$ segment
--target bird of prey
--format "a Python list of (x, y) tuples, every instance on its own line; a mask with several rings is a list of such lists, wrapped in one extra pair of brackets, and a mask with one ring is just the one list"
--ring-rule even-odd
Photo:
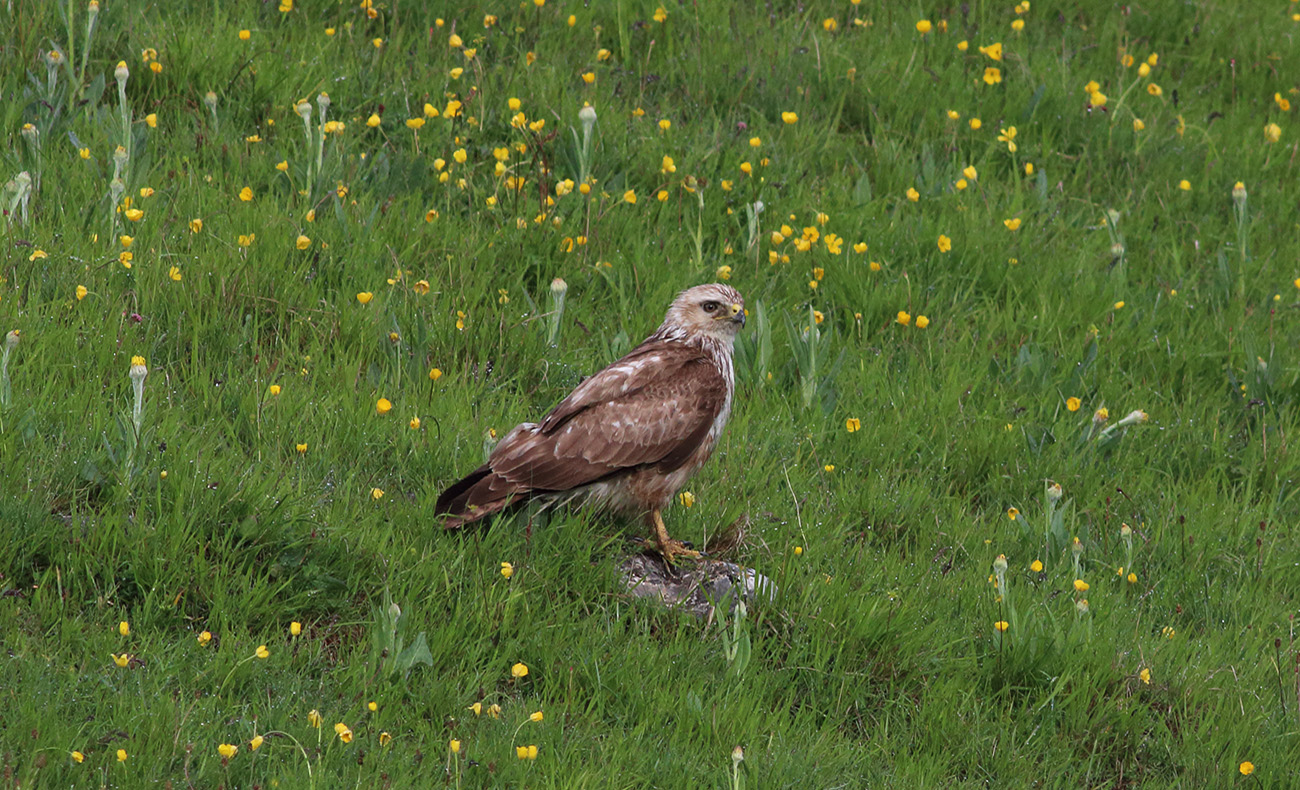
[(701, 556), (668, 535), (661, 513), (685, 483), (710, 458), (730, 413), (734, 394), (733, 341), (745, 321), (743, 298), (733, 287), (716, 283), (693, 287), (677, 295), (659, 328), (630, 353), (584, 381), (537, 423), (522, 423), (511, 430), (493, 450), (487, 462), (445, 490), (437, 500), (435, 513), (447, 516), (443, 526), (454, 529), (535, 498), (547, 505), (580, 498), (602, 509), (645, 520), (652, 529), (654, 545), (666, 561)]

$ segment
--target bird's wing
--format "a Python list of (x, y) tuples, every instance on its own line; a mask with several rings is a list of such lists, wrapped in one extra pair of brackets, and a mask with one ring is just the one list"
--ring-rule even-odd
[(623, 469), (656, 463), (665, 473), (683, 464), (704, 440), (726, 400), (726, 384), (722, 373), (706, 355), (696, 349), (672, 343), (647, 343), (583, 383), (537, 425), (511, 432), (494, 451), (488, 465), (502, 479), (537, 490), (562, 491), (590, 483)]

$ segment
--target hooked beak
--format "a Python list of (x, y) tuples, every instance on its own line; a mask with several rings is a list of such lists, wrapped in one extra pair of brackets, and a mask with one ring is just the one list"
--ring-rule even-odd
[(746, 315), (743, 308), (740, 304), (734, 303), (729, 306), (730, 320), (734, 323), (738, 323), (743, 327), (746, 320)]

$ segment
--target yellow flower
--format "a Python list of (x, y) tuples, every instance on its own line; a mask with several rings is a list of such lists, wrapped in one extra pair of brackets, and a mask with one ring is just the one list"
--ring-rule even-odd
[(210, 631), (205, 630), (196, 637), (196, 640), (200, 646), (206, 646), (212, 641), (212, 635)]
[(623, 194), (623, 199), (626, 203), (634, 205), (637, 201), (637, 197), (634, 191), (630, 189)]
[(305, 443), (299, 443), (295, 445), (296, 451), (300, 454), (305, 454), (309, 446)]
[(116, 752), (116, 758), (118, 762), (126, 762), (128, 758), (128, 755), (125, 749), (118, 749)]
[(656, 22), (663, 23), (667, 20), (668, 14), (666, 10), (663, 6), (658, 6), (654, 13), (653, 17)]
[(239, 234), (237, 241), (239, 246), (244, 247), (250, 247), (255, 238), (255, 234)]
[(224, 758), (229, 759), (235, 756), (238, 750), (237, 746), (230, 744), (224, 743), (219, 745), (218, 750), (219, 754)]
[(668, 119), (661, 119), (658, 123), (660, 130), (665, 132), (669, 130), (671, 126), (671, 121)]
[(91, 155), (90, 149), (87, 147), (83, 147), (78, 150), (79, 157), (85, 160), (90, 159)]
[(356, 294), (356, 298), (359, 303), (363, 305), (368, 304), (373, 298), (373, 293), (364, 291)]
[(1035, 168), (1033, 162), (1026, 162), (1024, 167), (1024, 171), (1026, 175), (1033, 175)]
[(241, 29), (238, 33), (238, 38), (242, 41), (248, 41), (251, 37), (251, 32), (247, 29)]
[(932, 30), (933, 26), (929, 20), (923, 19), (915, 22), (915, 27), (918, 32), (923, 35), (929, 34)]
[(87, 288), (83, 285), (76, 286), (75, 295), (78, 301), (83, 300), (88, 293)]
[(1009, 623), (1006, 621), (998, 621), (994, 623), (994, 627), (997, 631), (1002, 632), (1007, 631), (1009, 627)]
[(244, 186), (239, 193), (239, 199), (244, 202), (248, 202), (253, 200), (253, 193), (250, 187)]
[(511, 674), (514, 679), (523, 678), (529, 674), (529, 669), (524, 663), (515, 663), (511, 669)]
[(859, 418), (846, 418), (846, 431), (850, 433), (859, 431), (861, 427), (861, 423)]
[(507, 579), (511, 578), (514, 572), (514, 568), (511, 563), (505, 561), (501, 562), (500, 572), (503, 577)]
[(1021, 224), (1021, 218), (1012, 218), (1010, 219), (1004, 219), (1003, 222), (1006, 228), (1010, 231), (1014, 231), (1018, 230)]
[(380, 746), (385, 746), (391, 742), (392, 738), (391, 734), (387, 731), (383, 731), (379, 734), (379, 738), (378, 738)]
[(250, 750), (255, 751), (260, 748), (264, 741), (264, 737), (261, 735), (256, 735), (251, 739), (250, 744)]
[(476, 702), (466, 708), (473, 712), (476, 717), (481, 715), (482, 710), (482, 706), (481, 702)]
[(119, 634), (124, 637), (129, 636), (130, 632), (130, 627), (128, 621), (120, 621), (118, 628)]
[(995, 67), (986, 67), (983, 77), (983, 81), (988, 85), (992, 85), (1000, 83), (1003, 80), (999, 69)]
[(966, 52), (969, 46), (969, 42), (966, 40), (961, 40), (957, 45), (958, 50), (962, 52)]
[(129, 221), (138, 222), (143, 216), (143, 211), (133, 208), (131, 208), (124, 211), (124, 215)]
[(952, 246), (951, 238), (941, 234), (938, 238), (937, 243), (937, 247), (941, 253), (946, 253), (951, 250)]
[(543, 721), (544, 716), (543, 712), (539, 710), (529, 715), (530, 721), (535, 722), (539, 722)]
[(978, 118), (973, 118), (969, 121), (969, 125), (972, 130), (979, 130), (982, 125), (982, 121)]
[(381, 118), (377, 113), (373, 113), (366, 119), (366, 125), (371, 128), (379, 127), (382, 123)]
[(1178, 183), (1178, 188), (1183, 191), (1191, 191), (1192, 187), (1189, 181), (1184, 179)]
[(298, 250), (307, 250), (312, 245), (312, 240), (305, 235), (300, 234), (295, 241), (295, 245)]
[(1145, 123), (1140, 119), (1135, 118), (1132, 123), (1133, 129), (1135, 132), (1139, 132), (1145, 130)]
[(340, 740), (344, 743), (350, 743), (353, 738), (353, 731), (343, 723), (340, 722), (335, 724), (335, 730)]
[(1279, 93), (1275, 93), (1274, 100), (1277, 105), (1282, 112), (1286, 112), (1290, 111), (1291, 107), (1289, 100), (1285, 98)]
[(265, 644), (259, 645), (254, 654), (258, 659), (265, 659), (269, 657), (270, 653)]
[(596, 75), (592, 72), (587, 72), (580, 75), (584, 83), (589, 85), (594, 83), (596, 79)]
[(115, 664), (120, 668), (124, 668), (129, 666), (131, 657), (127, 652), (122, 654), (111, 654)]
[(1085, 592), (1090, 589), (1090, 585), (1086, 582), (1081, 579), (1075, 579), (1073, 585), (1077, 592)]
[(1150, 83), (1147, 87), (1147, 91), (1150, 95), (1158, 97), (1162, 95), (1162, 88), (1158, 84), (1154, 83)]
[(910, 324), (912, 317), (907, 311), (898, 311), (896, 315), (896, 322), (902, 325), (906, 326)]
[(1044, 566), (1042, 562), (1038, 560), (1034, 560), (1030, 566), (1031, 572), (1038, 573), (1042, 572)]
[(421, 422), (418, 416), (414, 416), (408, 423), (409, 429), (416, 430), (420, 428)]
[(387, 399), (382, 397), (377, 400), (376, 409), (378, 414), (384, 415), (390, 412), (392, 408), (392, 403)]
[(1255, 771), (1255, 767), (1251, 761), (1243, 761), (1238, 768), (1242, 776), (1249, 776)]
[(527, 746), (521, 746), (523, 745), (515, 747), (518, 759), (523, 760), (528, 759), (528, 750)]
[(1001, 42), (997, 42), (986, 47), (982, 46), (978, 48), (980, 52), (995, 61), (1001, 61), (1003, 56), (1003, 50)]
[(75, 762), (79, 764), (83, 762), (85, 758), (83, 753), (79, 751), (74, 750), (70, 754), (71, 759)]
[(1127, 575), (1126, 580), (1129, 584), (1133, 584), (1137, 582), (1137, 577), (1135, 573), (1131, 572)]
[(1125, 301), (1121, 300), (1114, 303), (1113, 308), (1115, 310), (1122, 310), (1125, 306)]
[(915, 322), (915, 326), (919, 329), (924, 329), (928, 327), (930, 320), (924, 315), (918, 315)]
[(683, 506), (689, 509), (695, 504), (695, 498), (692, 491), (684, 491), (679, 494), (678, 499)]
[(964, 190), (968, 187), (968, 183), (965, 178), (957, 180), (954, 185), (957, 190), (960, 191)]
[(1266, 139), (1269, 143), (1276, 143), (1280, 140), (1282, 129), (1277, 123), (1269, 123), (1264, 126), (1264, 131)]
[(905, 194), (908, 200), (912, 202), (919, 202), (920, 194), (915, 188), (909, 187)]
[(428, 376), (431, 381), (435, 381), (439, 379), (443, 374), (441, 370), (437, 368), (432, 368), (429, 372)]
[(1025, 21), (1022, 19), (1016, 19), (1012, 21), (1011, 26), (1014, 31), (1018, 32), (1022, 31), (1025, 25)]
[(963, 169), (963, 175), (967, 178), (971, 180), (977, 180), (978, 176), (977, 169), (972, 165)]
[(781, 113), (781, 118), (784, 123), (788, 125), (792, 125), (798, 122), (798, 115), (794, 112), (786, 111)]
[(1077, 397), (1071, 396), (1066, 399), (1066, 407), (1069, 412), (1077, 412), (1081, 406), (1081, 400)]
[(1019, 514), (1019, 510), (1014, 507), (1010, 507), (1007, 511), (1007, 515), (1010, 520), (1016, 520)]

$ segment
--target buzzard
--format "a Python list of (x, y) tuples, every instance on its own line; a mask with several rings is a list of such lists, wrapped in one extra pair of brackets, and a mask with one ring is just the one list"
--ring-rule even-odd
[(742, 297), (735, 289), (722, 283), (692, 287), (676, 296), (660, 327), (630, 353), (584, 381), (537, 423), (523, 423), (512, 429), (492, 451), (488, 461), (442, 493), (436, 504), (436, 514), (446, 515), (445, 528), (457, 528), (533, 498), (553, 503), (581, 498), (600, 508), (644, 519), (653, 530), (655, 546), (664, 559), (701, 556), (669, 536), (660, 514), (683, 485), (710, 457), (728, 418), (734, 393), (733, 340), (746, 321)]

